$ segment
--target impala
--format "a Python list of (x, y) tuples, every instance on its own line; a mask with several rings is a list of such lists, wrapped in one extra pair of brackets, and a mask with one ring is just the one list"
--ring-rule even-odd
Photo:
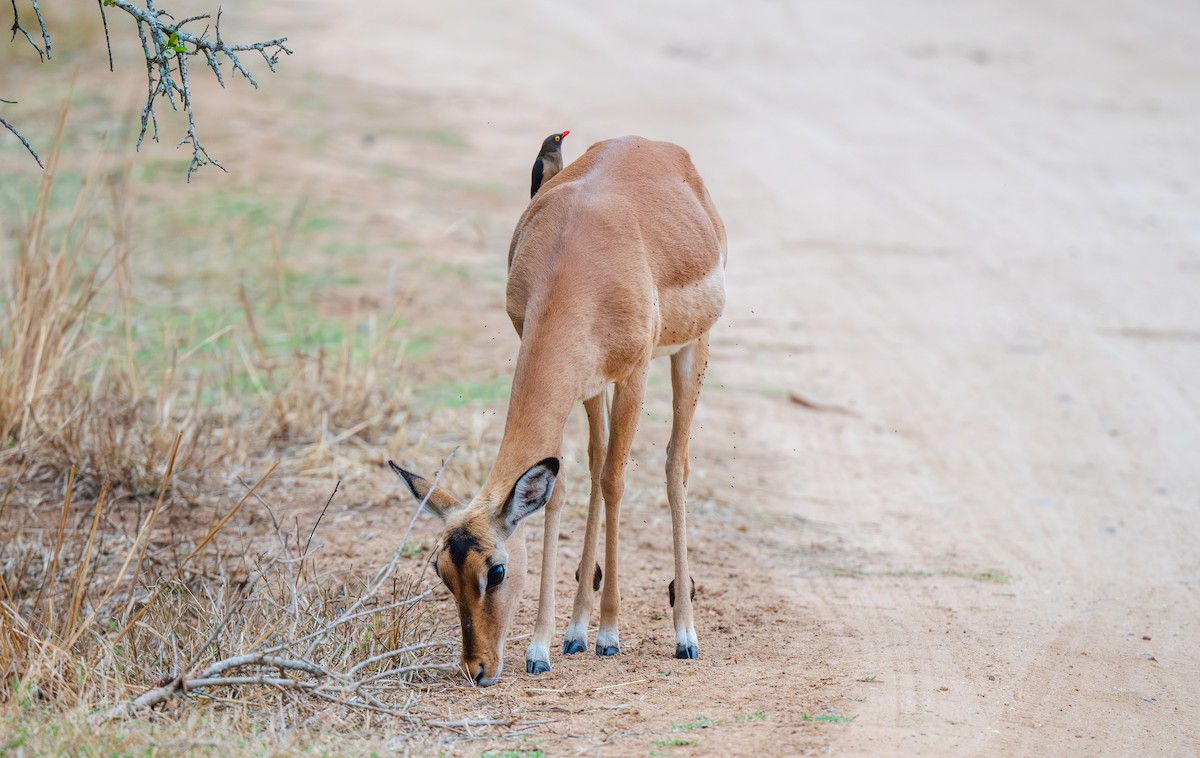
[[(590, 501), (572, 618), (564, 637), (563, 654), (586, 651), (589, 619), (597, 591), (602, 595), (595, 651), (603, 657), (619, 653), (619, 516), (627, 461), (643, 403), (649, 364), (654, 357), (671, 356), (673, 416), (666, 466), (675, 569), (669, 588), (678, 658), (694, 659), (699, 653), (692, 608), (694, 588), (688, 569), (686, 514), (689, 433), (709, 355), (709, 333), (725, 307), (725, 228), (687, 152), (674, 144), (630, 136), (598, 143), (541, 187), (515, 227), (508, 258), (507, 312), (521, 340), (505, 427), (495, 463), (481, 492), (467, 502), (390, 462), (415, 497), (446, 522), (433, 566), (457, 602), (463, 642), (461, 661), (464, 672), (481, 687), (493, 684), (502, 673), (504, 644), (526, 573), (526, 550), (520, 523), (543, 507), (546, 511), (538, 615), (526, 656), (526, 670), (534, 675), (550, 670), (549, 648), (554, 630), (554, 585), (560, 516), (564, 495), (559, 463), (564, 426), (575, 403), (582, 399), (589, 421)], [(604, 507), (606, 540), (603, 572), (596, 562), (601, 501)]]

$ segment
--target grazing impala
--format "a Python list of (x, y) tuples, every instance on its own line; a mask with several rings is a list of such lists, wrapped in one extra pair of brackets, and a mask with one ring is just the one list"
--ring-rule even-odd
[[(548, 672), (555, 613), (555, 565), (564, 488), (558, 480), (563, 429), (574, 403), (582, 399), (589, 420), (590, 501), (573, 614), (562, 645), (565, 655), (586, 650), (588, 621), (596, 592), (602, 587), (596, 654), (606, 656), (619, 652), (618, 621), (619, 602), (618, 531), (626, 465), (642, 406), (651, 358), (670, 355), (673, 395), (673, 421), (667, 453), (667, 492), (671, 510), (675, 573), (670, 585), (677, 658), (698, 658), (686, 540), (686, 493), (689, 433), (709, 355), (709, 331), (722, 313), (725, 300), (726, 239), (723, 224), (687, 152), (676, 145), (630, 136), (598, 143), (542, 187), (519, 220), (510, 245), (507, 311), (521, 339), (505, 428), (497, 459), (481, 492), (472, 501), (461, 500), (391, 463), (416, 497), (446, 522), (434, 566), (457, 601), (463, 638), (462, 663), (465, 673), (482, 687), (493, 684), (501, 675), (504, 643), (526, 572), (526, 547), (518, 528), (526, 517), (546, 506), (539, 606), (535, 630), (525, 655), (528, 673)], [(604, 504), (606, 541), (603, 573), (596, 562), (601, 496)], [(607, 404), (607, 385), (614, 385), (610, 410)]]

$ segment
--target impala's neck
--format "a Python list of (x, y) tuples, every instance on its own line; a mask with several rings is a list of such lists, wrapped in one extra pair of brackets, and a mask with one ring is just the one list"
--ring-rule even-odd
[(594, 372), (585, 341), (580, 333), (580, 324), (571, 318), (544, 323), (534, 319), (524, 324), (514, 376), (505, 428), (496, 461), (478, 500), (490, 504), (498, 503), (506, 497), (519, 476), (533, 464), (548, 457), (560, 457), (563, 430), (575, 402), (579, 399), (588, 379)]

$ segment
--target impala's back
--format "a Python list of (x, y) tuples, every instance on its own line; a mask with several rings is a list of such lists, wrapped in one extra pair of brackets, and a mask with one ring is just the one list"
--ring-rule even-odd
[[(629, 136), (597, 143), (545, 185), (517, 223), (509, 253), (508, 312), (519, 334), (523, 334), (527, 323), (589, 329), (592, 337), (604, 347), (594, 374), (607, 381), (618, 380), (623, 369), (637, 363), (637, 357), (651, 346), (655, 355), (668, 354), (704, 334), (718, 318), (724, 306), (725, 229), (686, 150), (674, 144)], [(598, 388), (589, 385), (579, 397), (595, 394)]]

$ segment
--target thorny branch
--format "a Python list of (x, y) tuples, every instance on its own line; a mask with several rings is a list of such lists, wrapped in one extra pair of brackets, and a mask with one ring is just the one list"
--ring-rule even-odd
[[(40, 167), (44, 169), (44, 165), (39, 156), (24, 136), (18, 132), (16, 128), (2, 118), (0, 118), (0, 124), (12, 132), (25, 147), (35, 159)], [(14, 103), (15, 101), (0, 100), (0, 102), (9, 103)]]
[[(21, 33), (38, 54), (41, 61), (45, 61), (51, 57), (51, 40), (43, 20), (39, 5), (38, 0), (32, 0), (32, 5), (40, 27), (44, 43), (44, 49), (38, 47), (28, 32), (21, 24), (16, 0), (11, 0), (13, 16), (10, 41), (15, 40), (17, 33)], [(44, 168), (41, 158), (28, 141), (16, 128), (1, 117), (0, 124), (9, 130), (25, 147), (38, 163), (39, 167)], [(0, 101), (9, 104), (15, 104), (16, 101), (1, 100)]]
[[(50, 47), (49, 36), (43, 23), (41, 28), (46, 47), (44, 51), (33, 40), (28, 31), (24, 29), (20, 22), (19, 13), (16, 4), (16, 0), (11, 0), (13, 12), (13, 23), (11, 28), (12, 34), (10, 41), (14, 40), (19, 31), (34, 49), (38, 52), (40, 60), (44, 60), (49, 57)], [(40, 24), (42, 20), (40, 12), (36, 0), (32, 3)]]
[[(155, 8), (154, 0), (145, 0), (145, 9), (127, 0), (98, 0), (109, 50), (109, 62), (112, 69), (111, 46), (105, 8), (110, 7), (123, 11), (134, 19), (146, 62), (147, 98), (141, 112), (141, 127), (137, 144), (139, 150), (148, 128), (153, 127), (152, 139), (159, 141), (156, 106), (164, 99), (177, 111), (181, 102), (187, 117), (188, 130), (177, 146), (190, 143), (193, 154), (188, 170), (188, 182), (195, 170), (208, 163), (227, 170), (210, 155), (198, 137), (194, 112), (188, 58), (203, 54), (205, 63), (213, 72), (223, 88), (225, 83), (220, 56), (224, 56), (232, 67), (257, 89), (259, 84), (237, 54), (257, 50), (272, 73), (281, 53), (293, 54), (286, 45), (287, 37), (242, 44), (229, 44), (222, 37), (220, 27), (222, 10), (218, 9), (215, 20), (197, 35), (185, 30), (186, 25), (212, 18), (211, 14), (196, 15), (176, 21), (169, 12)], [(20, 32), (38, 52), (40, 61), (51, 59), (51, 41), (42, 16), (38, 0), (30, 0), (43, 36), (43, 46), (39, 47), (27, 30), (21, 25), (16, 0), (11, 0), (13, 14), (12, 39)], [(41, 160), (25, 138), (1, 118), (0, 123), (13, 132), (42, 166)]]

